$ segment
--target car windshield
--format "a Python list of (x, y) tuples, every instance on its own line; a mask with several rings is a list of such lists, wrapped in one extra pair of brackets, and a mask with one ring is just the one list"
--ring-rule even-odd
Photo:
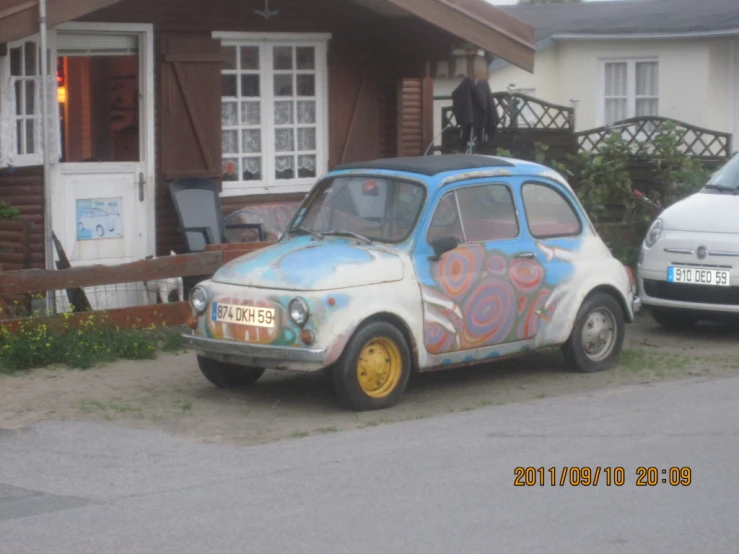
[(739, 155), (735, 155), (727, 164), (712, 176), (707, 185), (707, 188), (711, 188), (736, 191), (739, 191)]
[(302, 208), (288, 233), (308, 233), (321, 236), (328, 234), (336, 234), (388, 243), (398, 243), (406, 240), (416, 223), (425, 200), (425, 189), (421, 185), (385, 177), (355, 176), (340, 176), (323, 181), (312, 195), (307, 206)]

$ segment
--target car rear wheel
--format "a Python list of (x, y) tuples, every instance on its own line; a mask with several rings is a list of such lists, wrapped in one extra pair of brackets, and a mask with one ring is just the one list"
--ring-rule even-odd
[(340, 359), (331, 372), (336, 393), (343, 403), (356, 411), (363, 411), (384, 409), (397, 404), (406, 389), (411, 370), (411, 356), (407, 343), (402, 333), (394, 326), (385, 322), (372, 322), (361, 328), (350, 341)]
[(674, 311), (658, 309), (653, 308), (650, 310), (654, 320), (663, 327), (673, 330), (688, 330), (695, 326), (698, 321), (698, 318), (690, 314)]
[(622, 349), (625, 336), (625, 321), (623, 311), (619, 303), (612, 295), (598, 292), (588, 296), (580, 308), (570, 337), (561, 350), (569, 364), (579, 372), (593, 372), (602, 371), (610, 368), (619, 356)]
[(198, 356), (197, 360), (201, 372), (210, 383), (220, 388), (231, 388), (254, 385), (265, 372), (265, 368), (259, 368), (244, 366), (222, 362), (204, 357)]

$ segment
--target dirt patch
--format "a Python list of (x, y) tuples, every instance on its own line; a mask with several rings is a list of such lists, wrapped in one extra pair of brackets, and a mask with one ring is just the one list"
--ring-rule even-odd
[(649, 316), (642, 316), (628, 329), (627, 344), (618, 367), (602, 373), (580, 374), (570, 370), (558, 352), (548, 352), (474, 368), (459, 369), (417, 376), (411, 383), (403, 401), (394, 408), (378, 412), (356, 413), (339, 407), (331, 389), (321, 375), (298, 375), (269, 371), (254, 388), (228, 391), (214, 388), (199, 373), (194, 354), (162, 355), (156, 361), (136, 362), (119, 362), (91, 370), (44, 369), (18, 375), (0, 377), (0, 428), (15, 429), (46, 420), (81, 420), (105, 422), (145, 429), (155, 429), (207, 442), (247, 445), (377, 425), (500, 404), (568, 394), (585, 393), (619, 385), (643, 384), (662, 380), (695, 377), (719, 377), (739, 370), (736, 342), (739, 327), (702, 324), (689, 333), (668, 332), (658, 327)]

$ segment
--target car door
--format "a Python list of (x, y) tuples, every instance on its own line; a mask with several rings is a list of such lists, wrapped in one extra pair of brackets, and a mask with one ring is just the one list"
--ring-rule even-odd
[(572, 193), (560, 185), (546, 180), (524, 179), (516, 188), (519, 193), (518, 203), (522, 206), (523, 231), (519, 243), (520, 251), (511, 263), (510, 275), (517, 291), (519, 318), (517, 338), (523, 340), (534, 338), (543, 326), (549, 322), (558, 305), (567, 301), (567, 284), (571, 279), (576, 269), (587, 270), (578, 261), (581, 257), (580, 250), (585, 223), (570, 198)]
[[(424, 305), (424, 343), (428, 353), (439, 354), (489, 347), (517, 340), (518, 296), (511, 273), (519, 250), (520, 227), (512, 188), (503, 182), (457, 186), (443, 194), (435, 207), (426, 230), (420, 240), (414, 256), (414, 263), (421, 282)], [(444, 254), (438, 260), (429, 259), (433, 240), (444, 236), (454, 236), (459, 242), (458, 247)]]

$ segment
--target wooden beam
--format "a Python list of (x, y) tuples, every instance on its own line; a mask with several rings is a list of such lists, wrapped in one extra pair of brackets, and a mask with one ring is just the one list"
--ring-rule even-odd
[[(184, 325), (192, 312), (188, 302), (175, 302), (177, 303), (157, 304), (127, 308), (110, 309), (105, 311), (105, 320), (112, 325), (117, 326), (120, 330), (141, 329), (154, 325), (158, 327), (167, 326)], [(80, 313), (32, 319), (17, 319), (0, 321), (0, 329), (6, 329), (11, 332), (16, 331), (21, 324), (40, 325), (45, 325), (52, 331), (61, 328), (63, 324), (75, 327), (85, 322), (90, 316), (92, 312)]]
[(388, 0), (412, 14), (505, 60), (528, 71), (533, 73), (535, 48), (533, 27), (493, 6), (485, 4), (484, 0)]
[[(15, 0), (12, 6), (0, 12), (0, 42), (13, 42), (37, 34), (39, 29), (38, 1)], [(78, 18), (117, 3), (122, 0), (47, 0), (47, 25), (50, 30), (61, 24)]]
[(222, 265), (222, 253), (218, 251), (165, 257), (155, 259), (138, 261), (126, 264), (106, 266), (102, 265), (81, 266), (63, 270), (45, 270), (35, 269), (0, 273), (0, 290), (4, 295), (41, 293), (48, 291), (146, 281), (180, 277), (211, 275)]

